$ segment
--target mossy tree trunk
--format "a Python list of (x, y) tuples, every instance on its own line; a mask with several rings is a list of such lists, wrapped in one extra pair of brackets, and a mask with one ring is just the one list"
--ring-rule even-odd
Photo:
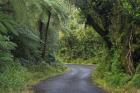
[(47, 45), (48, 33), (50, 22), (51, 17), (51, 13), (52, 12), (48, 11), (48, 19), (46, 27), (45, 31), (46, 29), (45, 33), (44, 42), (44, 44), (42, 52), (42, 58), (44, 58), (44, 60), (47, 55)]

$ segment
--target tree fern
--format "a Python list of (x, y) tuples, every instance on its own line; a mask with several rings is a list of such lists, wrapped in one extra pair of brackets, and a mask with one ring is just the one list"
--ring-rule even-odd
[(1, 30), (0, 28), (0, 33), (5, 33), (10, 32), (14, 34), (14, 35), (18, 35), (18, 33), (15, 29), (16, 25), (16, 21), (15, 23), (11, 16), (9, 16), (1, 12), (0, 13), (0, 26)]

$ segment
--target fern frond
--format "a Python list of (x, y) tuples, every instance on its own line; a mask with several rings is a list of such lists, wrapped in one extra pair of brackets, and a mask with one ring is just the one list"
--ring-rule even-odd
[(15, 30), (16, 22), (13, 21), (12, 17), (5, 14), (1, 12), (0, 13), (0, 26), (1, 30), (0, 28), (0, 33), (5, 33), (10, 32), (14, 34), (14, 35), (18, 35), (18, 32)]

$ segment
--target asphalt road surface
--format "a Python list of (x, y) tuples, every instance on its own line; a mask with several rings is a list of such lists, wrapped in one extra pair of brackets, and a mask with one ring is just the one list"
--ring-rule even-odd
[(68, 67), (72, 70), (68, 72), (63, 75), (51, 78), (49, 80), (43, 81), (36, 85), (35, 85), (33, 89), (34, 89), (34, 93), (107, 93), (102, 89), (97, 87), (96, 85), (92, 84), (91, 83), (89, 78), (91, 73), (92, 69), (94, 69), (94, 66), (78, 65), (68, 65)]

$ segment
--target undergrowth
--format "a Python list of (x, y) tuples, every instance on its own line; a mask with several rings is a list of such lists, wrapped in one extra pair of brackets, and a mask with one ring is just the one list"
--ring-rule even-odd
[[(110, 93), (140, 93), (140, 76), (139, 69), (140, 71), (140, 66), (137, 66), (137, 69), (135, 74), (133, 75), (127, 74), (124, 70), (124, 68), (121, 62), (121, 58), (122, 58), (120, 50), (116, 50), (113, 54), (114, 55), (107, 54), (107, 52), (104, 52), (106, 51), (102, 49), (102, 53), (101, 55), (97, 55), (97, 57), (96, 57), (98, 62), (96, 63), (98, 63), (96, 68), (96, 72), (95, 70), (93, 74), (92, 72), (92, 81), (94, 82), (101, 87), (102, 87)], [(103, 57), (98, 57), (101, 56)]]
[(62, 62), (69, 64), (96, 64), (96, 61), (94, 61), (94, 58), (85, 59), (81, 58), (79, 58), (75, 59), (65, 60)]
[(7, 70), (3, 72), (5, 73), (0, 73), (0, 93), (33, 93), (28, 91), (31, 89), (31, 85), (33, 85), (37, 83), (41, 80), (43, 80), (55, 75), (57, 75), (64, 72), (66, 69), (67, 68), (63, 65), (58, 63), (59, 64), (48, 65), (47, 63), (43, 63), (43, 62), (38, 65), (35, 65), (31, 67), (26, 68), (24, 67), (19, 64), (15, 63), (11, 65), (9, 65), (8, 69), (5, 69)]

